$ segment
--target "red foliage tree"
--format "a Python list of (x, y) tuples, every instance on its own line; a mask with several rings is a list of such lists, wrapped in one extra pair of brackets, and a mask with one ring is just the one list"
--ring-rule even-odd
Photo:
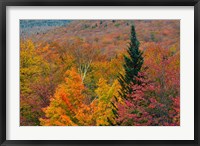
[(179, 97), (171, 97), (169, 101), (172, 105), (168, 108), (167, 104), (161, 102), (161, 101), (158, 96), (157, 98), (156, 91), (155, 93), (157, 87), (154, 83), (149, 80), (145, 74), (140, 72), (138, 75), (136, 79), (139, 84), (133, 84), (131, 85), (132, 91), (132, 93), (128, 95), (128, 98), (122, 103), (118, 104), (118, 115), (117, 122), (124, 126), (132, 126), (130, 125), (139, 126), (175, 126), (180, 125), (180, 101)]

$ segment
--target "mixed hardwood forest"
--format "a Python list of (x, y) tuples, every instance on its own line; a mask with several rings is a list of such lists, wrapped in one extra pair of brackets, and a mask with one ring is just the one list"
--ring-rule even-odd
[(21, 20), (20, 24), (20, 125), (23, 126), (180, 126), (180, 24), (179, 20), (86, 20), (62, 21), (57, 20), (44, 22), (41, 20), (31, 20), (31, 24), (26, 20)]

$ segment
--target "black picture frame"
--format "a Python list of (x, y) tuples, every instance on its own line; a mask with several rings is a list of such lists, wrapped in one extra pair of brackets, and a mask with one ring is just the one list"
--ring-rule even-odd
[[(199, 112), (200, 108), (199, 107), (200, 103), (199, 96), (200, 89), (199, 91), (199, 77), (200, 53), (199, 49), (200, 41), (200, 36), (199, 38), (200, 32), (200, 4), (199, 0), (4, 0), (0, 2), (0, 11), (1, 9), (0, 16), (0, 43), (1, 47), (0, 52), (0, 87), (1, 85), (0, 92), (0, 144), (3, 146), (19, 146), (24, 145), (31, 146), (35, 145), (40, 146), (45, 146), (49, 145), (54, 146), (71, 145), (75, 146), (84, 145), (113, 145), (120, 146), (124, 145), (139, 146), (150, 146), (157, 145), (166, 146), (170, 145), (183, 146), (181, 145), (188, 146), (200, 146), (200, 141), (199, 130), (200, 132), (199, 117), (200, 119)], [(75, 140), (77, 141), (71, 140), (7, 140), (6, 137), (6, 7), (8, 6), (194, 6), (194, 67), (194, 119), (194, 140), (124, 140), (126, 141), (120, 140)]]

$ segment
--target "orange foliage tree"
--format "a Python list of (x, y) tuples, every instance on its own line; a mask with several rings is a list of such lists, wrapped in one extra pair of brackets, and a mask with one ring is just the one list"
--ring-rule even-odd
[(41, 123), (41, 125), (51, 125), (56, 126), (56, 125), (60, 126), (69, 125), (67, 126), (82, 125), (87, 125), (90, 117), (91, 116), (87, 114), (90, 110), (88, 106), (84, 104), (84, 102), (85, 96), (83, 95), (84, 87), (82, 80), (80, 76), (76, 71), (74, 68), (72, 69), (67, 71), (66, 74), (65, 82), (63, 84), (59, 85), (53, 97), (51, 98), (49, 106), (43, 109), (45, 113), (46, 118), (42, 118), (40, 119)]

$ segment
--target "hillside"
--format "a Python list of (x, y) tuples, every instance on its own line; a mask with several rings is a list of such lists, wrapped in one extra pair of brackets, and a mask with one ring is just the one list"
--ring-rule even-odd
[(24, 38), (39, 34), (39, 33), (43, 33), (44, 34), (45, 32), (58, 27), (65, 26), (72, 21), (68, 20), (20, 20), (20, 34), (21, 38)]
[[(130, 27), (133, 23), (135, 26), (138, 38), (141, 44), (141, 49), (145, 49), (146, 44), (149, 43), (154, 42), (163, 46), (166, 48), (174, 47), (172, 46), (175, 45), (179, 48), (179, 41), (180, 43), (179, 36), (180, 36), (179, 21), (175, 20), (135, 20), (136, 21), (130, 20), (111, 20), (113, 21), (105, 20), (81, 20), (79, 21), (71, 21), (68, 25), (54, 28), (44, 32), (38, 31), (36, 35), (35, 33), (27, 37), (31, 38), (35, 42), (41, 42), (46, 43), (55, 42), (63, 46), (67, 43), (69, 44), (71, 42), (76, 38), (80, 38), (87, 42), (92, 43), (96, 43), (99, 47), (101, 49), (105, 52), (109, 54), (115, 54), (118, 50), (125, 49), (124, 47), (126, 46), (130, 36)], [(36, 30), (31, 30), (34, 31)]]

